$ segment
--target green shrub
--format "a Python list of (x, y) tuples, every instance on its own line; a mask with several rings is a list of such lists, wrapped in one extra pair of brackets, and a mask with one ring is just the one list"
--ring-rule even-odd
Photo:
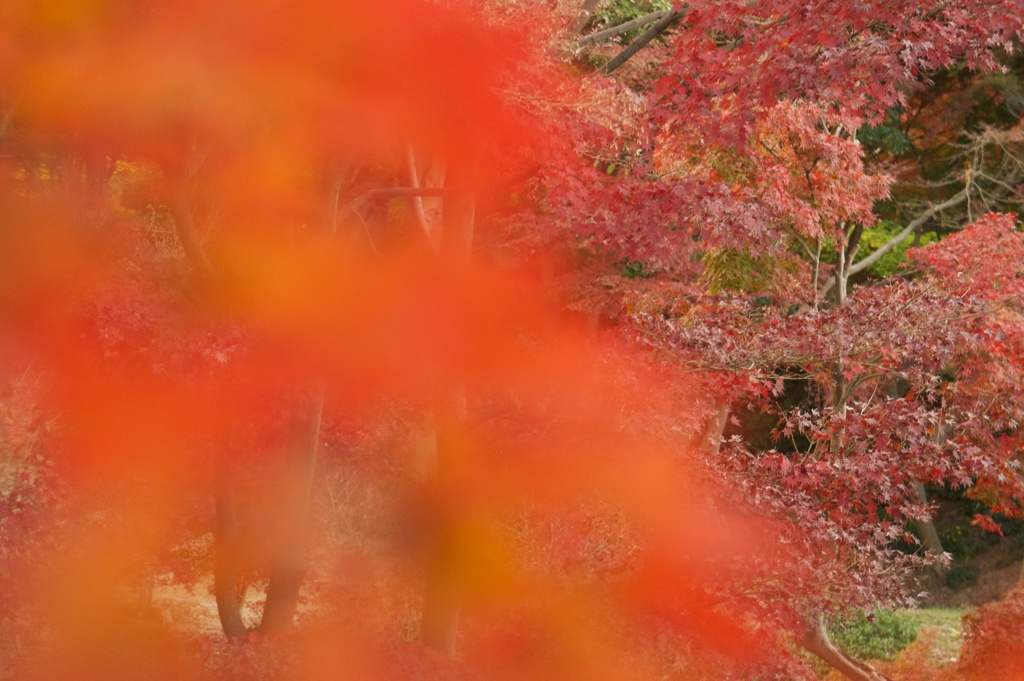
[[(606, 28), (615, 26), (658, 10), (671, 9), (672, 5), (671, 0), (619, 0), (614, 2), (604, 3), (600, 10), (596, 13), (595, 20), (596, 28)], [(644, 26), (625, 35), (622, 41), (627, 43), (648, 27)]]
[(939, 531), (940, 538), (944, 550), (949, 552), (956, 559), (969, 559), (976, 555), (981, 545), (974, 528), (969, 525), (959, 525), (949, 528), (945, 528)]
[(946, 578), (947, 585), (954, 590), (960, 590), (972, 586), (977, 582), (979, 574), (978, 568), (972, 565), (960, 564), (954, 564), (947, 573)]
[[(883, 220), (874, 226), (865, 229), (861, 238), (857, 258), (859, 260), (867, 257), (900, 233), (902, 229), (901, 225)], [(884, 255), (877, 262), (866, 270), (874, 277), (883, 277), (889, 276), (897, 272), (906, 262), (905, 252), (913, 244), (914, 236), (909, 236)], [(922, 235), (918, 242), (921, 247), (936, 240), (936, 233), (930, 232)]]
[(996, 515), (1005, 537), (1024, 537), (1024, 518), (1008, 518), (1001, 515)]
[(645, 279), (650, 278), (658, 274), (660, 270), (653, 268), (646, 262), (637, 260), (631, 260), (627, 258), (616, 263), (619, 268), (621, 275), (629, 279)]
[(866, 613), (862, 612), (853, 617), (840, 621), (831, 629), (830, 634), (835, 643), (853, 657), (864, 660), (880, 660), (891, 661), (917, 638), (917, 624), (910, 618), (903, 614), (884, 610), (876, 610), (871, 617)]

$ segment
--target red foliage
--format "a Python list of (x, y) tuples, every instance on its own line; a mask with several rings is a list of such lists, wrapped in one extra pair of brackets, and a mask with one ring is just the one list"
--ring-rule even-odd
[(1019, 678), (1024, 670), (1024, 655), (1016, 639), (1021, 626), (1024, 622), (1024, 594), (1021, 589), (1017, 588), (1000, 601), (983, 606), (964, 618), (965, 631), (963, 647), (957, 664), (951, 675), (960, 678), (975, 680), (988, 679), (995, 681), (1008, 681)]

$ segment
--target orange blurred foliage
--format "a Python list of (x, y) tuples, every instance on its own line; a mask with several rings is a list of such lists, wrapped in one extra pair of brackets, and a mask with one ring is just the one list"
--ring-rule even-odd
[[(0, 195), (0, 309), (6, 350), (46, 378), (46, 408), (56, 424), (47, 437), (48, 456), (67, 486), (58, 509), (39, 513), (36, 529), (53, 541), (22, 554), (32, 576), (23, 584), (30, 609), (15, 615), (34, 635), (3, 654), (17, 661), (19, 679), (442, 677), (618, 679), (662, 677), (644, 638), (670, 637), (686, 650), (715, 649), (734, 663), (762, 663), (779, 641), (751, 630), (721, 590), (753, 563), (781, 556), (767, 526), (716, 507), (714, 486), (688, 451), (698, 419), (689, 408), (693, 389), (637, 354), (564, 327), (545, 280), (493, 262), (432, 251), (401, 233), (382, 206), (343, 211), (337, 237), (323, 225), (324, 178), (336, 166), (390, 181), (401, 176), (406, 144), (464, 174), (452, 192), (486, 192), (507, 170), (499, 162), (507, 149), (529, 146), (538, 134), (501, 91), (524, 58), (524, 27), (504, 25), (468, 4), (388, 0), (384, 2), (23, 1), (5, 4), (0, 23), (0, 95), (13, 112)], [(126, 619), (125, 593), (154, 560), (208, 534), (218, 461), (255, 468), (287, 446), (287, 424), (306, 393), (327, 392), (330, 418), (366, 423), (382, 400), (411, 404), (437, 432), (439, 472), (406, 487), (411, 517), (399, 523), (419, 547), (410, 553), (354, 549), (364, 567), (333, 576), (319, 606), (343, 608), (314, 618), (294, 636), (232, 644), (195, 636), (188, 623)], [(440, 571), (463, 611), (460, 664), (437, 656), (368, 621), (410, 616), (394, 602), (422, 603), (419, 586), (431, 570)], [(157, 177), (153, 213), (176, 228), (181, 243), (159, 252), (142, 213), (112, 204), (111, 164)], [(206, 273), (185, 242), (193, 218), (211, 271)], [(556, 553), (542, 531), (558, 523), (575, 528)], [(273, 498), (255, 535), (275, 533)], [(437, 405), (462, 399), (464, 415), (445, 416)], [(393, 246), (382, 254), (370, 244), (390, 229)], [(582, 519), (580, 508), (596, 503), (604, 510)], [(181, 529), (189, 513), (202, 517), (197, 527)], [(174, 196), (191, 203), (175, 215)], [(509, 518), (528, 519), (512, 533)]]

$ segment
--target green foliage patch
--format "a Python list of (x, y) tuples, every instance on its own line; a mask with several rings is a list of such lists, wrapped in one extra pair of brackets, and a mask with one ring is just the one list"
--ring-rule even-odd
[(627, 258), (619, 261), (616, 265), (623, 276), (629, 279), (645, 279), (650, 278), (658, 274), (661, 270), (650, 266), (647, 262), (638, 260), (631, 260)]
[(966, 560), (975, 556), (981, 546), (973, 526), (962, 524), (947, 528), (940, 529), (939, 534), (943, 549), (947, 551), (956, 559)]
[[(883, 221), (870, 228), (866, 228), (861, 236), (860, 248), (854, 261), (859, 261), (873, 253), (901, 232), (904, 227), (896, 223), (888, 221)], [(879, 260), (866, 270), (872, 276), (882, 278), (889, 276), (897, 272), (906, 262), (906, 251), (912, 244), (915, 237), (911, 235), (882, 256)], [(924, 246), (937, 241), (938, 237), (935, 233), (929, 232), (921, 235), (918, 246)]]
[(853, 657), (864, 660), (894, 660), (900, 652), (916, 640), (918, 632), (918, 624), (904, 613), (884, 610), (877, 610), (872, 613), (861, 612), (852, 617), (842, 620), (832, 627), (830, 635), (836, 644)]
[(706, 253), (704, 258), (705, 268), (703, 279), (710, 293), (716, 294), (725, 291), (732, 291), (757, 294), (771, 291), (779, 278), (794, 271), (793, 263), (782, 259), (769, 256), (755, 256), (745, 252), (733, 249), (722, 249)]
[[(672, 0), (649, 0), (645, 1), (623, 0), (618, 0), (605, 5), (595, 14), (595, 23), (599, 29), (607, 28), (621, 24), (659, 10), (672, 9)], [(625, 35), (622, 39), (627, 42), (648, 27), (644, 26)]]
[(857, 134), (858, 141), (869, 151), (882, 151), (891, 155), (896, 156), (907, 153), (913, 149), (911, 140), (903, 129), (900, 120), (900, 111), (897, 107), (887, 110), (886, 118), (880, 123), (876, 125), (865, 125), (860, 128)]
[(972, 586), (977, 583), (979, 575), (979, 570), (976, 566), (968, 564), (955, 564), (948, 571), (946, 577), (946, 582), (949, 587), (955, 590), (961, 590)]

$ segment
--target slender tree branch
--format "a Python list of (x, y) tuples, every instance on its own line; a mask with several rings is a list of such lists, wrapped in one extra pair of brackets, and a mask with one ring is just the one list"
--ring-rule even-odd
[[(967, 200), (970, 188), (965, 188), (952, 197), (941, 203), (929, 207), (913, 220), (898, 234), (865, 258), (849, 267), (847, 274), (852, 275), (867, 269), (880, 260), (883, 256), (905, 240), (909, 235), (922, 226), (930, 219), (938, 213), (960, 204)], [(819, 297), (825, 297), (835, 284), (834, 279), (825, 283), (819, 293)]]
[[(424, 207), (422, 194), (412, 197), (413, 211), (420, 228), (434, 252), (437, 253), (439, 249), (439, 243), (428, 221)], [(411, 144), (407, 146), (407, 160), (409, 179), (411, 187), (415, 189), (421, 189), (414, 150)]]
[(800, 237), (798, 233), (792, 230), (786, 230), (789, 235), (801, 246), (810, 258), (814, 258), (814, 252), (810, 248), (808, 244)]
[(343, 180), (342, 173), (333, 168), (329, 175), (329, 184), (328, 188), (329, 194), (327, 207), (328, 219), (328, 229), (329, 233), (332, 238), (336, 236), (337, 231), (339, 208), (339, 201)]
[(372, 189), (367, 191), (350, 201), (339, 209), (338, 214), (339, 219), (346, 217), (350, 214), (357, 212), (366, 204), (374, 200), (393, 198), (426, 197), (444, 197), (451, 196), (455, 193), (451, 189), (443, 188), (401, 187)]
[(868, 256), (850, 268), (851, 275), (864, 270), (880, 260), (883, 256), (904, 240), (914, 231), (923, 225), (936, 214), (962, 203), (968, 199), (970, 189), (966, 188), (944, 202), (931, 206), (907, 225), (902, 232), (888, 241)]
[(822, 245), (822, 241), (818, 240), (816, 251), (813, 257), (814, 262), (813, 275), (813, 282), (812, 287), (815, 292), (815, 298), (813, 302), (814, 309), (818, 308), (819, 301), (820, 297), (818, 293), (818, 286), (820, 271)]

